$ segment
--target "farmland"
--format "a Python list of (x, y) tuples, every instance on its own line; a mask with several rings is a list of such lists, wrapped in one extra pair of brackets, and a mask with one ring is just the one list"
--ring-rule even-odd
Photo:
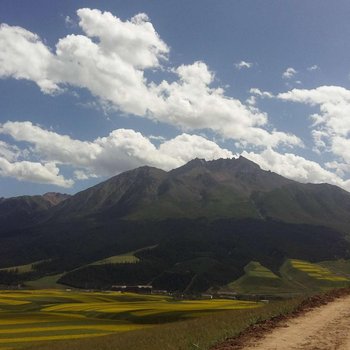
[[(320, 264), (317, 264), (295, 259), (290, 259), (285, 261), (280, 270), (281, 275), (290, 282), (298, 286), (300, 290), (309, 290), (313, 291), (349, 286), (350, 281), (346, 274), (339, 270), (332, 270)], [(338, 264), (334, 261), (335, 266)]]
[(111, 292), (91, 292), (52, 290), (44, 290), (36, 291), (24, 290), (22, 291), (1, 291), (0, 296), (0, 350), (17, 348), (49, 341), (80, 339), (90, 337), (96, 337), (123, 332), (154, 327), (162, 323), (196, 318), (210, 314), (215, 311), (253, 309), (259, 308), (262, 304), (245, 301), (225, 300), (185, 300), (177, 301), (167, 296), (145, 295)]

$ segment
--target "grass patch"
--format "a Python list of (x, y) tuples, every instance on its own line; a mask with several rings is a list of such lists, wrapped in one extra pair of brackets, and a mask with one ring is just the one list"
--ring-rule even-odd
[(36, 280), (30, 281), (25, 282), (25, 285), (31, 288), (36, 289), (48, 289), (55, 288), (62, 289), (67, 287), (65, 286), (64, 286), (56, 282), (64, 275), (62, 274), (58, 274), (56, 275), (52, 275), (43, 277)]
[(273, 273), (272, 271), (263, 266), (258, 262), (253, 261), (244, 267), (245, 274), (237, 280), (227, 285), (223, 290), (229, 289), (228, 290), (236, 292), (238, 294), (257, 295), (277, 295), (281, 296), (285, 295), (289, 296), (290, 293), (296, 292), (295, 288), (292, 286), (282, 278)]
[(114, 256), (95, 262), (89, 265), (96, 265), (115, 264), (135, 263), (136, 263), (140, 261), (140, 259), (133, 255), (129, 253), (125, 254)]
[(129, 252), (126, 253), (113, 256), (102, 259), (81, 267), (79, 269), (83, 268), (87, 266), (103, 265), (110, 264), (121, 264), (134, 263), (138, 263), (140, 260), (135, 254), (142, 251), (155, 248), (158, 245), (152, 245), (154, 246), (149, 246)]
[(340, 259), (341, 260), (331, 261), (323, 261), (318, 264), (328, 269), (334, 273), (334, 274), (339, 275), (345, 277), (350, 277), (350, 260)]
[(14, 266), (3, 268), (0, 269), (0, 271), (16, 273), (20, 274), (27, 273), (35, 271), (37, 265), (39, 265), (44, 262), (48, 262), (50, 260), (40, 260), (42, 261), (37, 261), (29, 264)]

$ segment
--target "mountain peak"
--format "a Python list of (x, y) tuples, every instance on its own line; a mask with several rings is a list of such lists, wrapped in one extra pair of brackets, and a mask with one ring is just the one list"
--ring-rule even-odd
[(242, 156), (241, 156), (237, 158), (222, 158), (210, 161), (208, 164), (209, 169), (216, 171), (225, 170), (244, 172), (250, 172), (248, 173), (255, 172), (261, 170), (260, 166), (257, 164), (253, 162)]
[(198, 158), (194, 158), (185, 164), (181, 166), (170, 171), (171, 174), (175, 175), (189, 172), (193, 170), (193, 169), (204, 168), (205, 168), (208, 163), (205, 159)]
[(46, 192), (42, 197), (52, 205), (54, 206), (60, 203), (70, 197), (70, 195), (56, 192)]

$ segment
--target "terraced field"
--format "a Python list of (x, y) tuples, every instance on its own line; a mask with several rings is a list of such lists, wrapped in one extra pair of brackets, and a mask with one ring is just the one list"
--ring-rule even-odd
[(349, 261), (330, 261), (317, 264), (295, 259), (287, 259), (281, 267), (278, 275), (260, 264), (259, 262), (251, 262), (244, 267), (245, 273), (243, 276), (227, 285), (223, 290), (227, 289), (240, 294), (247, 294), (270, 295), (285, 297), (293, 297), (294, 295), (334, 288), (345, 287), (350, 285), (349, 273), (350, 269), (350, 265)]
[(333, 282), (345, 282), (349, 281), (349, 279), (345, 277), (336, 275), (327, 268), (319, 265), (300, 260), (298, 260), (292, 259), (294, 260), (290, 260), (290, 262), (293, 268), (297, 269), (307, 274), (312, 278), (314, 278), (318, 280), (323, 280)]
[(221, 300), (176, 301), (167, 296), (145, 295), (111, 292), (83, 292), (55, 290), (49, 290), (31, 291), (0, 291), (0, 350), (20, 348), (42, 342), (70, 339), (76, 339), (101, 336), (118, 332), (122, 332), (155, 326), (161, 323), (199, 317), (217, 311), (241, 309), (250, 309), (260, 307), (261, 304), (251, 302), (219, 299)]
[(317, 291), (325, 290), (331, 288), (345, 287), (350, 285), (350, 279), (340, 271), (339, 272), (333, 271), (326, 267), (319, 264), (293, 259), (291, 259), (286, 261), (280, 269), (281, 275), (284, 279), (297, 286), (302, 290)]

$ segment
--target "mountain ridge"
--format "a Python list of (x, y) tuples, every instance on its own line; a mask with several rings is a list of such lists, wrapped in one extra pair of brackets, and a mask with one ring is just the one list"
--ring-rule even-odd
[(0, 200), (0, 219), (2, 212), (1, 206), (10, 201), (16, 202), (32, 200), (34, 203), (41, 202), (38, 208), (33, 204), (32, 212), (28, 207), (27, 212), (36, 216), (40, 212), (41, 221), (65, 221), (77, 218), (96, 216), (106, 217), (111, 216), (128, 220), (160, 220), (168, 218), (194, 218), (207, 217), (212, 219), (223, 218), (246, 218), (265, 219), (269, 218), (294, 223), (307, 223), (330, 226), (343, 231), (350, 230), (350, 193), (334, 185), (302, 183), (286, 178), (273, 172), (261, 169), (259, 165), (241, 156), (238, 158), (210, 160), (195, 158), (182, 166), (167, 172), (150, 166), (144, 166), (124, 172), (94, 186), (79, 192), (71, 196), (54, 193), (48, 193), (41, 196), (27, 196), (4, 199)]
[[(223, 285), (241, 276), (245, 265), (252, 261), (258, 261), (276, 273), (285, 259), (300, 259), (314, 261), (350, 258), (350, 193), (332, 185), (316, 184), (302, 184), (269, 171), (263, 170), (256, 164), (242, 157), (237, 159), (223, 159), (208, 161), (197, 159), (169, 172), (146, 166), (125, 172), (56, 203), (54, 195), (31, 198), (31, 203), (39, 198), (40, 203), (46, 203), (40, 210), (31, 212), (29, 222), (18, 224), (19, 220), (5, 221), (0, 227), (0, 268), (40, 262), (28, 276), (9, 276), (15, 281), (26, 278), (60, 274), (62, 283), (79, 287), (106, 288), (114, 283), (153, 283), (157, 288), (176, 290), (205, 290), (210, 287)], [(95, 261), (132, 252), (137, 251), (137, 264), (89, 265)], [(156, 248), (146, 250), (142, 249), (151, 246)], [(0, 211), (4, 202), (0, 200)]]
[[(275, 173), (261, 169), (257, 164), (243, 157), (235, 159), (222, 159), (207, 161), (197, 158), (180, 167), (167, 172), (153, 167), (144, 166), (119, 174), (104, 182), (76, 194), (52, 209), (53, 216), (65, 218), (74, 216), (111, 215), (119, 218), (137, 220), (143, 219), (190, 218), (208, 217), (213, 218), (270, 218), (295, 223), (307, 223), (328, 225), (343, 230), (350, 228), (350, 193), (333, 185), (325, 184), (303, 184), (283, 177)], [(329, 213), (333, 213), (337, 219), (333, 223), (329, 221), (330, 217)], [(293, 215), (286, 212), (292, 209)]]

